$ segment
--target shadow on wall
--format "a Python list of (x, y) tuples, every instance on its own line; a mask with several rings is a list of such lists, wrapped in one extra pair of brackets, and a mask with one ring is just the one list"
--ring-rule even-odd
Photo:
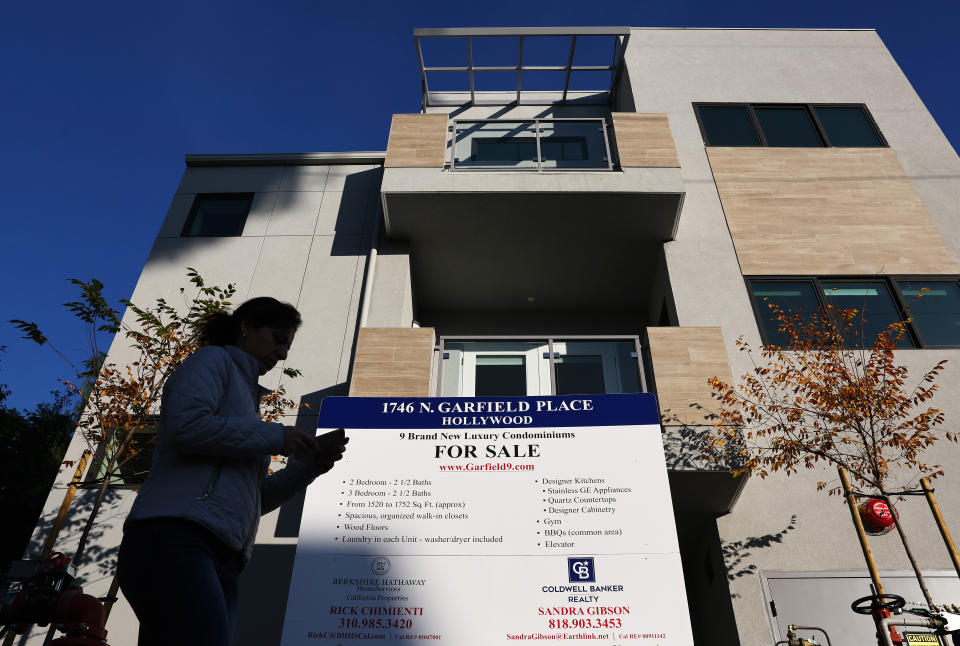
[(720, 539), (715, 518), (711, 515), (688, 514), (678, 528), (686, 590), (695, 644), (720, 644), (735, 646), (740, 643), (732, 601), (740, 596), (730, 591), (730, 582), (745, 576), (756, 575), (758, 568), (751, 560), (756, 551), (782, 543), (786, 535), (796, 527), (797, 518), (793, 515), (786, 527), (775, 532), (725, 543)]
[[(347, 383), (342, 383), (301, 396), (295, 427), (312, 430), (317, 428), (319, 412), (324, 398), (332, 396), (345, 396), (349, 393)], [(305, 500), (305, 490), (299, 492), (283, 504), (279, 510), (274, 536), (280, 538), (296, 538), (299, 534), (299, 528)]]
[[(108, 489), (87, 539), (86, 547), (79, 566), (80, 571), (79, 582), (83, 585), (90, 585), (92, 581), (114, 576), (122, 525), (135, 493), (131, 490), (117, 489)], [(55, 544), (55, 551), (62, 551), (68, 556), (73, 557), (78, 546), (81, 534), (93, 510), (99, 487), (94, 483), (86, 483), (88, 487), (77, 492)], [(54, 513), (40, 518), (27, 551), (26, 558), (39, 557), (44, 543), (50, 534), (56, 517)]]
[[(782, 543), (784, 538), (788, 533), (796, 528), (798, 517), (794, 514), (787, 525), (782, 529), (776, 532), (759, 536), (751, 536), (741, 540), (728, 542), (721, 542), (721, 550), (728, 580), (732, 581), (741, 577), (757, 573), (757, 566), (749, 560), (752, 555), (752, 550), (763, 549)], [(740, 595), (732, 594), (733, 599)]]
[(624, 62), (622, 69), (616, 97), (617, 110), (621, 112), (636, 112), (636, 109), (629, 71), (629, 66)]
[[(719, 448), (709, 445), (706, 440), (718, 416), (697, 403), (689, 404), (692, 413), (679, 413), (669, 409), (664, 409), (661, 414), (662, 437), (667, 468), (674, 470), (736, 470), (742, 466), (743, 459), (739, 452), (739, 447), (728, 445)], [(695, 424), (682, 421), (692, 416), (701, 417), (705, 423)]]
[[(284, 212), (292, 213), (299, 209), (308, 209), (315, 223), (327, 213), (323, 205), (326, 200), (328, 205), (336, 203), (336, 213), (326, 216), (333, 220), (332, 226), (317, 223), (316, 235), (329, 235), (332, 228), (333, 240), (330, 255), (357, 255), (365, 252), (374, 218), (379, 216), (379, 192), (383, 168), (377, 167), (342, 176), (342, 181), (328, 183), (323, 191), (317, 190), (322, 184), (311, 187), (307, 180), (303, 180), (301, 189), (264, 192), (276, 194), (273, 204), (258, 207), (255, 195), (252, 213), (259, 208), (270, 210), (258, 216), (269, 219), (282, 217)], [(158, 238), (151, 251), (148, 264), (179, 264), (196, 266), (203, 271), (202, 257), (198, 256), (206, 249), (221, 248), (233, 240), (262, 237), (261, 231), (258, 235), (226, 237), (170, 237)], [(315, 203), (302, 199), (307, 192), (319, 195)], [(315, 231), (308, 223), (302, 233), (293, 233), (288, 235), (311, 235), (305, 231)], [(296, 169), (317, 167), (288, 167), (283, 170), (286, 175)], [(297, 186), (302, 183), (291, 179), (289, 186)], [(263, 232), (270, 225), (263, 224)]]

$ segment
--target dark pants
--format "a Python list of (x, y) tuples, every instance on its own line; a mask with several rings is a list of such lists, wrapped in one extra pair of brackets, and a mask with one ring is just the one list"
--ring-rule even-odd
[(118, 573), (120, 588), (132, 607), (140, 623), (139, 646), (146, 646), (193, 643), (208, 646), (230, 646), (233, 635), (239, 576), (242, 566), (241, 553), (230, 549), (216, 536), (198, 523), (177, 518), (159, 518), (131, 522), (126, 528), (118, 558)]

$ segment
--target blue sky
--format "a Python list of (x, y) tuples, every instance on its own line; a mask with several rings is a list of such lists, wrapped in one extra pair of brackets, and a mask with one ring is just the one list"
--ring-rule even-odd
[(164, 3), (55, 1), (6, 3), (0, 11), (0, 187), (3, 195), (0, 261), (6, 296), (0, 304), (0, 344), (9, 347), (0, 357), (0, 381), (13, 391), (8, 404), (26, 409), (45, 399), (71, 371), (52, 351), (21, 340), (7, 318), (35, 320), (67, 355), (81, 361), (87, 350), (83, 330), (60, 304), (76, 297), (67, 279), (102, 279), (112, 302), (130, 295), (184, 168), (183, 154), (373, 150), (385, 148), (390, 115), (419, 109), (419, 81), (411, 31), (416, 27), (594, 25), (729, 27), (875, 27), (951, 143), (960, 150), (960, 87), (958, 83), (960, 2), (838, 0), (783, 3), (764, 1), (511, 2), (494, 12), (477, 3), (329, 1), (217, 2), (169, 0)]

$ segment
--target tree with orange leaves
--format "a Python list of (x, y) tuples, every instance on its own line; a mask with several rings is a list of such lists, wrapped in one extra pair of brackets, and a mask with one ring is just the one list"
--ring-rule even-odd
[[(755, 474), (763, 478), (778, 470), (788, 475), (826, 463), (838, 467), (841, 477), (847, 472), (863, 491), (849, 491), (846, 484), (829, 488), (828, 494), (843, 493), (852, 507), (855, 496), (881, 499), (892, 511), (891, 498), (910, 493), (910, 484), (923, 477), (934, 478), (944, 473), (941, 465), (926, 463), (922, 454), (939, 439), (934, 429), (945, 421), (941, 410), (926, 405), (938, 389), (936, 382), (947, 361), (939, 361), (911, 385), (908, 368), (896, 361), (895, 351), (906, 334), (906, 322), (894, 322), (871, 340), (864, 338), (865, 311), (828, 305), (812, 313), (786, 309), (767, 301), (781, 337), (786, 339), (784, 346), (764, 345), (760, 352), (761, 362), (743, 336), (736, 342), (740, 350), (748, 354), (754, 367), (734, 386), (714, 377), (709, 380), (714, 394), (721, 404), (718, 419), (703, 445), (715, 462), (734, 463), (737, 473)], [(935, 607), (896, 511), (890, 514), (928, 606)], [(958, 441), (955, 433), (946, 430), (943, 435), (950, 441)], [(827, 488), (826, 481), (817, 482), (818, 490)], [(868, 567), (874, 567), (865, 549)], [(899, 479), (897, 487), (891, 487), (892, 479)]]
[[(224, 287), (208, 286), (196, 270), (187, 267), (187, 276), (195, 291), (193, 298), (187, 301), (187, 288), (179, 288), (185, 299), (183, 312), (162, 298), (157, 298), (152, 307), (140, 307), (128, 300), (120, 301), (131, 313), (126, 322), (103, 296), (103, 284), (95, 279), (88, 282), (72, 279), (82, 292), (79, 300), (64, 304), (83, 322), (92, 357), (79, 369), (56, 348), (34, 323), (16, 319), (11, 321), (29, 340), (50, 347), (77, 371), (77, 380), (64, 383), (79, 399), (77, 430), (100, 457), (96, 481), (99, 491), (73, 561), (78, 564), (100, 506), (110, 485), (118, 484), (131, 475), (128, 468), (143, 451), (151, 451), (155, 435), (146, 432), (155, 427), (163, 387), (167, 379), (181, 363), (197, 349), (197, 328), (210, 314), (227, 309), (236, 290), (232, 283)], [(124, 335), (138, 355), (136, 360), (124, 366), (106, 362), (106, 354), (99, 349), (97, 332)], [(261, 415), (265, 421), (276, 421), (294, 406), (282, 386), (265, 397)], [(287, 367), (283, 373), (289, 377), (299, 376), (299, 371)]]
[[(859, 338), (865, 319), (862, 310), (827, 305), (811, 313), (789, 310), (767, 302), (786, 344), (762, 346), (758, 362), (754, 349), (741, 337), (737, 342), (738, 349), (749, 356), (754, 367), (733, 386), (714, 376), (709, 381), (722, 408), (704, 446), (716, 462), (734, 460), (737, 471), (763, 477), (780, 470), (788, 475), (826, 463), (846, 470), (858, 485), (881, 496), (898, 494), (890, 486), (891, 469), (896, 466), (898, 475), (909, 473), (909, 481), (898, 483), (901, 490), (920, 477), (936, 477), (943, 474), (941, 465), (925, 463), (922, 453), (939, 439), (934, 429), (945, 421), (941, 409), (925, 406), (937, 390), (936, 379), (947, 363), (942, 359), (911, 385), (908, 368), (896, 361), (895, 351), (906, 332), (906, 322), (893, 323), (871, 340), (865, 338), (858, 348), (849, 349), (850, 340)], [(956, 434), (945, 432), (947, 440), (957, 441)], [(840, 493), (840, 487), (831, 487), (829, 494)], [(821, 480), (817, 489), (828, 487)]]

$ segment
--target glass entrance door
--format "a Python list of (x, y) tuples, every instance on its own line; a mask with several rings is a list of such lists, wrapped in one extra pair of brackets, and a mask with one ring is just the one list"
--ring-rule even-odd
[(541, 357), (544, 347), (540, 342), (464, 342), (457, 348), (460, 360), (459, 378), (457, 386), (458, 396), (526, 396), (550, 394), (550, 381), (548, 368)]

